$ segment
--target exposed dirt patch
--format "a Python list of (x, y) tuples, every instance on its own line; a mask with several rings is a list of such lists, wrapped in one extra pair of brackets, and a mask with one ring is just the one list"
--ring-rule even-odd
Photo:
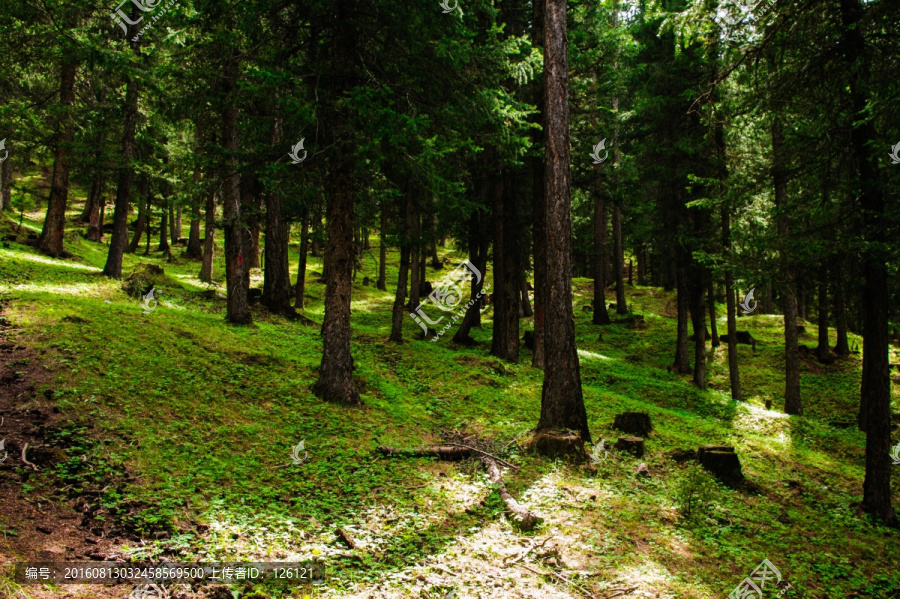
[[(0, 419), (0, 439), (4, 440), (4, 450), (0, 455), (0, 524), (4, 533), (0, 538), (0, 566), (18, 562), (65, 562), (107, 559), (118, 553), (118, 543), (105, 535), (102, 529), (82, 528), (85, 517), (69, 504), (78, 502), (52, 501), (38, 492), (22, 485), (35, 486), (36, 478), (53, 465), (60, 449), (46, 443), (46, 433), (60, 418), (52, 400), (52, 392), (40, 393), (54, 375), (42, 366), (43, 361), (35, 351), (22, 344), (16, 329), (2, 314), (4, 305), (0, 304)], [(114, 588), (95, 585), (73, 585), (56, 592), (34, 585), (28, 585), (27, 590), (30, 597), (121, 597), (128, 593), (122, 587)], [(34, 466), (23, 463), (23, 448), (26, 460)]]

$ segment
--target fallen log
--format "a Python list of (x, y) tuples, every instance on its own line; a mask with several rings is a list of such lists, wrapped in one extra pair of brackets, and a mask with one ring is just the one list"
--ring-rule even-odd
[(542, 521), (542, 519), (520, 504), (507, 490), (501, 476), (500, 470), (496, 462), (490, 458), (481, 455), (481, 461), (485, 465), (489, 477), (492, 483), (498, 487), (498, 492), (520, 528), (525, 531), (531, 530)]
[(429, 446), (417, 448), (407, 449), (396, 448), (388, 446), (379, 446), (377, 451), (383, 455), (398, 457), (436, 457), (444, 460), (455, 461), (464, 459), (469, 457), (474, 453), (470, 448), (455, 446)]

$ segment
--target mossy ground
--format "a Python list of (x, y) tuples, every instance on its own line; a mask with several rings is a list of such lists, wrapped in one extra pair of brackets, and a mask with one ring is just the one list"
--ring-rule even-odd
[[(254, 326), (238, 327), (224, 323), (224, 300), (200, 296), (208, 286), (197, 279), (199, 264), (180, 257), (169, 263), (158, 253), (126, 255), (124, 273), (149, 262), (166, 269), (159, 306), (148, 314), (113, 281), (100, 276), (108, 246), (84, 241), (74, 224), (65, 239), (72, 260), (53, 260), (18, 242), (0, 250), (0, 299), (9, 300), (5, 314), (56, 375), (53, 400), (66, 424), (53, 433), (68, 446), (56, 466), (32, 478), (21, 492), (64, 504), (85, 489), (100, 490), (104, 514), (145, 542), (126, 541), (121, 552), (136, 559), (169, 556), (183, 561), (313, 559), (320, 561), (326, 584), (301, 592), (330, 597), (445, 597), (452, 588), (458, 597), (579, 597), (586, 589), (596, 596), (706, 598), (725, 596), (766, 557), (779, 568), (791, 586), (784, 597), (888, 597), (900, 587), (900, 534), (873, 524), (858, 512), (864, 469), (864, 435), (827, 424), (855, 419), (861, 361), (857, 354), (828, 366), (805, 360), (801, 379), (805, 416), (788, 417), (781, 413), (783, 342), (780, 317), (760, 315), (739, 320), (762, 344), (739, 348), (745, 404), (729, 400), (726, 348), (710, 352), (709, 389), (704, 392), (666, 369), (673, 356), (675, 320), (665, 315), (673, 294), (649, 287), (628, 287), (629, 308), (645, 317), (645, 327), (629, 328), (624, 318), (598, 328), (581, 308), (592, 300), (590, 280), (575, 279), (576, 326), (584, 394), (593, 440), (614, 439), (613, 415), (626, 410), (649, 412), (655, 428), (642, 460), (612, 453), (592, 472), (530, 455), (517, 447), (538, 420), (542, 376), (524, 349), (519, 364), (502, 364), (489, 356), (491, 311), (485, 313), (476, 348), (453, 347), (448, 336), (436, 342), (413, 340), (419, 327), (405, 318), (403, 345), (387, 343), (393, 294), (360, 285), (364, 276), (376, 278), (375, 266), (367, 253), (353, 288), (352, 343), (357, 383), (366, 407), (350, 409), (321, 402), (310, 391), (321, 356), (319, 329), (254, 308)], [(376, 445), (414, 446), (438, 440), (440, 432), (457, 430), (493, 440), (522, 471), (504, 473), (511, 492), (546, 519), (531, 536), (515, 531), (479, 465), (379, 458)], [(712, 485), (707, 506), (687, 520), (679, 509), (686, 475), (664, 452), (713, 443), (734, 445), (756, 493)], [(309, 274), (306, 316), (322, 322), (324, 286)], [(23, 229), (39, 233), (42, 209), (27, 198)], [(289, 467), (291, 448), (304, 439), (309, 461)], [(351, 551), (335, 538), (338, 526), (354, 537), (360, 548)], [(529, 548), (528, 536), (544, 544), (513, 566), (503, 566)], [(396, 282), (398, 255), (389, 252), (388, 289)], [(299, 596), (300, 590), (257, 589), (267, 596)], [(15, 536), (8, 536), (2, 552), (15, 559)], [(641, 461), (649, 465), (650, 479), (632, 474)], [(321, 272), (321, 259), (309, 258), (308, 273)], [(219, 246), (214, 271), (221, 283), (223, 268)], [(464, 256), (448, 247), (439, 249), (457, 263)], [(70, 221), (84, 196), (76, 189)], [(17, 224), (8, 216), (2, 226), (5, 235)], [(296, 276), (296, 238), (290, 260)], [(261, 286), (261, 272), (253, 272), (253, 286)]]

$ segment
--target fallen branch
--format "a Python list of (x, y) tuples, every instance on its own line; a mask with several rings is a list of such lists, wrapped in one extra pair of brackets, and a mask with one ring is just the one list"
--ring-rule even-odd
[(512, 512), (520, 528), (527, 531), (532, 529), (543, 520), (542, 519), (520, 504), (507, 490), (504, 483), (497, 463), (490, 458), (482, 456), (481, 460), (486, 467), (488, 475), (492, 483), (498, 487), (498, 492), (506, 505), (508, 510)]
[(436, 457), (441, 459), (454, 461), (463, 459), (471, 456), (472, 451), (466, 448), (453, 446), (431, 446), (409, 449), (403, 449), (386, 446), (378, 446), (377, 451), (383, 455), (401, 457)]
[(450, 445), (457, 447), (465, 448), (496, 461), (499, 462), (505, 466), (517, 470), (521, 469), (520, 468), (498, 457), (483, 451), (467, 445), (456, 443), (450, 443)]
[[(551, 571), (549, 574), (572, 586), (578, 590), (583, 594), (591, 599), (595, 599), (594, 595), (582, 587), (576, 584), (570, 580), (560, 575), (555, 572)], [(524, 568), (529, 571), (540, 576), (547, 576), (548, 574), (543, 573), (539, 571), (533, 569), (523, 564), (520, 564), (520, 567)]]
[(25, 464), (31, 467), (35, 472), (39, 471), (36, 465), (28, 461), (26, 457), (26, 452), (29, 445), (28, 443), (25, 443), (21, 451), (21, 461)]
[(605, 595), (603, 599), (612, 599), (616, 597), (630, 593), (637, 589), (639, 587), (635, 586), (630, 588), (620, 589), (614, 589), (612, 590), (617, 591), (610, 595)]
[(341, 528), (337, 528), (336, 532), (339, 538), (351, 549), (358, 549), (358, 547), (354, 540), (350, 537), (348, 533)]
[(506, 563), (503, 567), (508, 567), (518, 562), (528, 555), (532, 551), (540, 547), (543, 547), (553, 536), (548, 536), (545, 540), (536, 545), (532, 539), (528, 539), (531, 545), (529, 548), (516, 558), (510, 562)]

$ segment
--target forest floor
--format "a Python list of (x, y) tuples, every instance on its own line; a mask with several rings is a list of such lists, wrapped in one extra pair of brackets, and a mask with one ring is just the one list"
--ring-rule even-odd
[[(162, 296), (150, 314), (115, 281), (100, 276), (109, 243), (88, 243), (74, 224), (66, 236), (67, 260), (49, 259), (22, 242), (40, 230), (42, 207), (26, 208), (18, 240), (0, 247), (0, 356), (0, 438), (5, 438), (8, 457), (0, 466), (0, 597), (126, 597), (131, 587), (19, 585), (12, 579), (10, 563), (37, 560), (316, 561), (321, 584), (291, 588), (243, 585), (172, 588), (171, 597), (498, 598), (724, 598), (766, 558), (781, 571), (785, 598), (900, 598), (900, 532), (871, 524), (860, 511), (865, 437), (852, 426), (857, 408), (861, 358), (855, 354), (827, 366), (810, 358), (802, 363), (803, 418), (782, 414), (782, 318), (763, 314), (738, 319), (761, 343), (739, 347), (744, 404), (729, 400), (726, 348), (711, 351), (706, 392), (666, 369), (675, 351), (674, 295), (652, 287), (627, 287), (629, 307), (645, 324), (633, 326), (629, 314), (601, 327), (590, 324), (591, 281), (575, 279), (575, 319), (585, 400), (593, 441), (617, 439), (612, 420), (620, 411), (647, 411), (654, 422), (643, 459), (608, 450), (593, 469), (544, 459), (522, 449), (539, 416), (542, 373), (530, 366), (531, 353), (524, 349), (518, 365), (490, 358), (490, 308), (474, 349), (416, 339), (417, 325), (405, 318), (403, 345), (387, 343), (393, 294), (362, 285), (363, 277), (376, 278), (376, 265), (367, 252), (353, 288), (352, 339), (357, 381), (365, 406), (357, 410), (323, 403), (310, 393), (321, 355), (319, 329), (253, 308), (255, 325), (239, 328), (224, 323), (221, 247), (217, 249), (215, 286), (198, 281), (199, 263), (184, 259), (177, 247), (170, 262), (158, 252), (126, 254), (124, 274), (151, 263), (166, 271), (155, 283)], [(409, 447), (435, 443), (451, 435), (469, 435), (521, 469), (503, 471), (510, 492), (544, 519), (535, 532), (519, 532), (479, 462), (382, 457), (377, 445)], [(672, 459), (672, 452), (707, 444), (734, 445), (750, 484), (737, 490), (722, 486), (695, 466)], [(309, 259), (307, 317), (318, 323), (323, 317), (321, 260)], [(15, 232), (19, 214), (2, 217), (0, 238)], [(303, 439), (308, 460), (291, 465), (291, 449)], [(396, 281), (398, 254), (391, 252), (387, 280)], [(26, 442), (34, 469), (19, 459)], [(465, 256), (441, 247), (455, 265)], [(261, 271), (253, 271), (252, 286), (261, 286)], [(634, 474), (643, 461), (651, 476)], [(816, 340), (808, 333), (800, 341), (812, 347)], [(439, 280), (443, 273), (429, 269), (429, 280)], [(295, 270), (298, 244), (290, 246)]]

